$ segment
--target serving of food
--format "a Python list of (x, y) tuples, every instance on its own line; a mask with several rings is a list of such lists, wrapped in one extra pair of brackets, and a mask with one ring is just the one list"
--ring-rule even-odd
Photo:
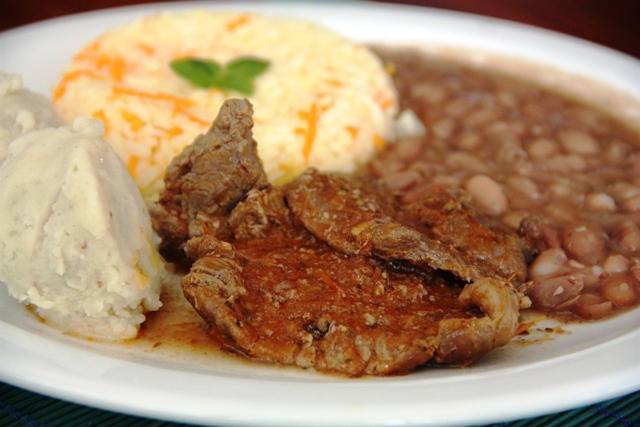
[[(90, 37), (67, 48), (52, 75), (39, 76), (48, 92), (31, 83), (34, 63), (10, 56), (0, 83), (0, 207), (3, 212), (0, 276), (11, 296), (0, 296), (0, 325), (7, 364), (17, 365), (5, 380), (22, 383), (17, 366), (28, 363), (23, 347), (51, 346), (54, 361), (83, 353), (93, 365), (75, 370), (63, 363), (53, 377), (72, 376), (79, 385), (98, 374), (109, 393), (97, 392), (79, 401), (123, 411), (118, 392), (154, 392), (125, 410), (192, 422), (308, 422), (307, 411), (322, 412), (312, 423), (383, 424), (394, 418), (411, 423), (458, 424), (533, 414), (537, 410), (517, 405), (497, 414), (497, 402), (511, 401), (504, 384), (534, 383), (541, 374), (553, 379), (537, 399), (547, 410), (582, 401), (557, 396), (589, 380), (617, 394), (640, 386), (637, 361), (629, 353), (640, 332), (640, 131), (637, 125), (640, 89), (614, 75), (598, 83), (588, 74), (566, 80), (565, 71), (503, 56), (513, 47), (498, 37), (485, 41), (485, 55), (474, 42), (457, 48), (414, 36), (388, 41), (375, 36), (376, 26), (390, 10), (400, 23), (410, 10), (341, 6), (308, 20), (312, 7), (239, 5), (148, 13), (148, 8), (95, 15)], [(411, 26), (429, 22), (446, 41), (446, 21), (466, 18), (426, 13)], [(334, 18), (366, 11), (374, 15), (360, 28), (336, 25)], [(231, 413), (246, 403), (272, 414), (264, 419)], [(193, 410), (171, 410), (158, 403), (189, 397)], [(471, 414), (454, 416), (445, 407), (475, 401)], [(637, 61), (593, 48), (594, 53), (639, 69)], [(1, 52), (26, 35), (17, 30), (0, 44)], [(605, 369), (589, 376), (577, 374), (594, 363)], [(481, 389), (494, 402), (480, 405), (475, 400)], [(430, 405), (429, 417), (405, 405)], [(515, 38), (528, 30), (507, 28)], [(169, 391), (157, 381), (175, 384)]]

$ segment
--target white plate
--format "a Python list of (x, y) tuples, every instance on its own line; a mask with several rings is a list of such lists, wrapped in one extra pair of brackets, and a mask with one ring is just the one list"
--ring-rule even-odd
[[(565, 334), (539, 333), (529, 338), (540, 342), (529, 346), (515, 343), (496, 351), (470, 368), (458, 370), (425, 370), (403, 377), (350, 380), (285, 369), (214, 359), (208, 364), (201, 361), (187, 363), (175, 358), (107, 347), (66, 337), (38, 323), (0, 288), (0, 380), (55, 397), (114, 411), (176, 421), (221, 425), (291, 426), (298, 425), (461, 425), (513, 420), (568, 409), (618, 396), (640, 389), (640, 359), (637, 355), (640, 338), (640, 313), (638, 309), (603, 322), (565, 327)], [(592, 79), (602, 81), (616, 89), (606, 93), (640, 99), (640, 63), (627, 56), (580, 40), (529, 27), (483, 17), (428, 9), (363, 3), (353, 4), (264, 3), (196, 3), (209, 8), (257, 10), (316, 20), (352, 38), (369, 42), (420, 43), (431, 47), (444, 45), (468, 47), (475, 52), (470, 59), (483, 61), (490, 57), (479, 52), (525, 58)], [(0, 33), (0, 70), (22, 74), (29, 88), (48, 93), (62, 68), (77, 49), (108, 28), (159, 9), (184, 9), (193, 3), (136, 6), (71, 16)], [(626, 104), (630, 113), (638, 113), (631, 103)]]

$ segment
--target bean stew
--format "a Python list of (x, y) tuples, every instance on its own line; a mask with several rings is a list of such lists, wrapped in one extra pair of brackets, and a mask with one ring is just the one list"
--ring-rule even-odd
[(418, 52), (379, 49), (379, 53), (394, 71), (394, 77), (404, 109), (411, 109), (426, 128), (425, 137), (405, 137), (391, 144), (363, 169), (364, 173), (379, 177), (390, 190), (396, 191), (407, 201), (416, 199), (436, 186), (452, 186), (466, 189), (477, 210), (516, 230), (525, 218), (539, 218), (539, 253), (529, 266), (527, 292), (534, 309), (557, 313), (569, 313), (576, 319), (604, 319), (640, 302), (640, 135), (629, 126), (601, 110), (534, 84), (500, 74), (433, 59)]

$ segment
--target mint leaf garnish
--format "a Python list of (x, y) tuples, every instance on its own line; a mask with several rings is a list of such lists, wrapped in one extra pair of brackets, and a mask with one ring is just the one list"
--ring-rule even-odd
[(192, 58), (182, 58), (171, 61), (170, 66), (173, 71), (177, 74), (189, 81), (192, 85), (203, 88), (210, 88), (214, 84), (220, 65), (215, 61)]
[(246, 57), (244, 58), (239, 58), (228, 63), (218, 81), (219, 88), (234, 90), (243, 94), (248, 95), (253, 93), (253, 79), (264, 72), (268, 68), (269, 62), (254, 58)]
[(203, 59), (186, 57), (174, 60), (170, 65), (172, 70), (195, 86), (206, 89), (215, 87), (219, 89), (235, 91), (247, 96), (252, 94), (254, 90), (253, 82), (256, 77), (264, 72), (269, 67), (269, 62), (261, 59), (249, 57), (243, 57), (230, 61), (226, 66), (222, 66), (215, 61)]

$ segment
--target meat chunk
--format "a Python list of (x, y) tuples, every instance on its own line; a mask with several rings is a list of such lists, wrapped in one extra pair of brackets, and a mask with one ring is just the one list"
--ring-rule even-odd
[(463, 307), (479, 307), (486, 315), (485, 317), (466, 319), (461, 318), (447, 319), (441, 322), (438, 335), (438, 348), (433, 360), (439, 363), (457, 363), (466, 364), (493, 349), (507, 344), (515, 334), (518, 326), (519, 310), (519, 294), (510, 283), (490, 278), (484, 278), (465, 286), (459, 297), (459, 301)]
[(478, 271), (471, 279), (476, 280), (482, 277), (493, 276), (519, 283), (526, 279), (527, 269), (527, 259), (533, 251), (531, 243), (525, 236), (514, 233), (501, 224), (485, 224), (470, 207), (471, 203), (466, 192), (444, 189), (436, 187), (432, 193), (416, 201), (403, 206), (397, 215), (400, 222), (419, 231), (430, 239), (435, 240), (454, 249), (461, 254), (464, 264), (476, 266)]
[(228, 222), (233, 234), (234, 238), (242, 241), (246, 240), (263, 238), (267, 235), (275, 230), (287, 230), (292, 224), (293, 219), (291, 213), (285, 203), (284, 196), (284, 192), (282, 188), (274, 188), (269, 191), (262, 191), (254, 189), (248, 192), (245, 200), (237, 205), (235, 209), (231, 212)]
[(268, 188), (269, 184), (257, 152), (257, 145), (252, 136), (252, 106), (247, 100), (233, 99), (225, 102), (212, 126), (206, 134), (200, 136), (172, 160), (165, 173), (165, 187), (158, 201), (149, 208), (154, 228), (162, 239), (161, 250), (164, 256), (173, 260), (182, 258), (182, 249), (189, 238), (206, 234), (210, 234), (225, 238), (229, 237), (227, 219), (231, 211), (250, 189), (259, 189)]
[(336, 249), (353, 254), (371, 254), (387, 259), (403, 259), (423, 268), (430, 268), (448, 271), (468, 282), (474, 281), (484, 277), (497, 277), (505, 280), (514, 277), (516, 282), (524, 280), (526, 275), (526, 265), (523, 249), (526, 243), (511, 231), (504, 229), (491, 229), (480, 224), (463, 205), (461, 196), (443, 190), (423, 199), (407, 205), (401, 205), (365, 179), (326, 173), (310, 170), (287, 187), (286, 193), (288, 204), (296, 219), (306, 228)]
[(401, 273), (375, 258), (358, 255), (349, 255), (335, 250), (303, 229), (290, 229), (287, 238), (271, 236), (262, 245), (249, 241), (232, 245), (209, 236), (191, 239), (186, 250), (196, 260), (190, 272), (181, 282), (186, 297), (201, 315), (226, 341), (227, 345), (252, 358), (356, 376), (363, 375), (384, 375), (405, 373), (430, 360), (449, 365), (463, 365), (472, 362), (497, 346), (504, 345), (514, 334), (518, 324), (518, 303), (514, 288), (510, 284), (493, 279), (482, 279), (464, 287), (453, 285), (437, 274), (424, 272), (420, 275)]

